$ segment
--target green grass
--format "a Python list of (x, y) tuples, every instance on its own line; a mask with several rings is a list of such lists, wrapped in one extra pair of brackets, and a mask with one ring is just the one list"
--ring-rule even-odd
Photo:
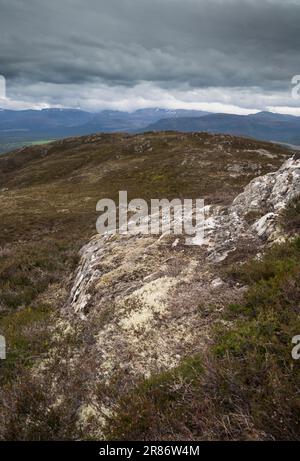
[(43, 145), (51, 143), (54, 141), (55, 141), (55, 139), (52, 139), (48, 140), (41, 140), (33, 141), (29, 144), (35, 146), (35, 145), (39, 146), (37, 145)]
[(55, 141), (55, 139), (45, 140), (29, 140), (31, 139), (9, 140), (1, 139), (0, 142), (0, 156), (2, 152), (3, 153), (11, 151), (15, 149), (19, 149), (28, 146), (36, 146), (48, 144), (54, 141)]
[(37, 244), (31, 243), (20, 244), (18, 248), (14, 248), (0, 256), (0, 282), (1, 304), (7, 309), (19, 309), (30, 305), (39, 294), (46, 290), (49, 285), (60, 282), (62, 276), (69, 267), (70, 271), (75, 265), (78, 259), (74, 253), (69, 254), (68, 242), (61, 240), (47, 240)]
[(0, 334), (5, 336), (7, 347), (7, 355), (6, 360), (0, 361), (0, 384), (3, 384), (16, 378), (17, 374), (22, 372), (24, 368), (30, 367), (48, 351), (50, 337), (51, 315), (50, 309), (46, 307), (41, 306), (37, 308), (27, 307), (20, 311), (14, 312), (0, 316)]
[(292, 359), (291, 354), (293, 337), (300, 333), (300, 238), (296, 238), (293, 242), (280, 245), (268, 252), (260, 262), (256, 261), (250, 262), (241, 267), (240, 276), (241, 281), (249, 280), (250, 285), (243, 304), (230, 306), (226, 312), (227, 318), (234, 321), (233, 327), (229, 328), (220, 327), (216, 334), (216, 343), (214, 350), (229, 380), (231, 372), (235, 377), (235, 385), (239, 387), (239, 392), (247, 403), (256, 427), (270, 434), (277, 439), (300, 438), (300, 408), (299, 393), (300, 371), (299, 364)]

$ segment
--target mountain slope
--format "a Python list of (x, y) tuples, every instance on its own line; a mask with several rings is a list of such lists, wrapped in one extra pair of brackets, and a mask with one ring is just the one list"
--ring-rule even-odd
[[(258, 268), (247, 274), (241, 263), (249, 260), (281, 233), (280, 217), (286, 203), (299, 188), (299, 161), (293, 160), (278, 170), (292, 153), (274, 144), (222, 135), (179, 133), (150, 133), (145, 135), (107, 134), (67, 139), (44, 146), (29, 147), (0, 156), (0, 309), (0, 333), (8, 339), (8, 360), (0, 362), (0, 398), (3, 410), (0, 414), (0, 439), (51, 440), (107, 438), (166, 439), (269, 438), (290, 437), (297, 410), (295, 400), (297, 380), (290, 365), (290, 336), (297, 327), (297, 247), (286, 248)], [(204, 198), (210, 212), (209, 246), (200, 247), (188, 246), (170, 236), (95, 237), (96, 203), (101, 198), (117, 199), (119, 190), (127, 190), (130, 198)], [(247, 283), (260, 273), (271, 282), (280, 305), (270, 307), (262, 319), (254, 317), (250, 307), (245, 307), (238, 320), (245, 319), (242, 332), (228, 338), (224, 330), (218, 352), (226, 356), (241, 345), (242, 351), (263, 350), (268, 345), (267, 363), (260, 354), (256, 365), (253, 357), (246, 356), (248, 369), (244, 382), (240, 383), (238, 364), (234, 374), (229, 365), (208, 363), (212, 350), (215, 327), (236, 325), (226, 312), (229, 304), (242, 307)], [(276, 395), (276, 402), (263, 397), (263, 408), (246, 408), (240, 403), (256, 401), (257, 391), (248, 382), (260, 385), (260, 395)], [(280, 419), (274, 418), (269, 425), (259, 416), (280, 410)], [(229, 373), (233, 382), (228, 377), (215, 387), (216, 370)], [(254, 300), (272, 295), (273, 291), (265, 287), (263, 292), (254, 292)], [(280, 383), (279, 394), (286, 396), (283, 407), (276, 393), (277, 376)], [(284, 311), (283, 331), (275, 314)], [(282, 392), (284, 372), (289, 384), (288, 391)], [(293, 218), (286, 219), (293, 231), (297, 221)], [(261, 334), (258, 345), (253, 343), (257, 330)], [(250, 340), (247, 344), (241, 343), (240, 337)], [(203, 370), (210, 374), (207, 381)], [(278, 362), (273, 360), (278, 350)]]
[(182, 131), (186, 132), (201, 131), (216, 133), (222, 133), (240, 136), (245, 136), (263, 140), (276, 141), (280, 141), (297, 145), (300, 144), (300, 117), (288, 116), (289, 115), (274, 114), (266, 112), (262, 112), (257, 114), (244, 116), (224, 114), (212, 114), (199, 118), (190, 118), (186, 117), (174, 119), (164, 119), (148, 126), (145, 131), (159, 131), (163, 130)]

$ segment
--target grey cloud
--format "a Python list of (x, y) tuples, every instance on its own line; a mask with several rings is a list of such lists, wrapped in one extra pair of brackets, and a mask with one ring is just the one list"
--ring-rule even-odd
[(246, 88), (255, 87), (269, 91), (287, 91), (291, 76), (300, 73), (300, 1), (254, 0), (66, 0), (54, 0), (46, 3), (39, 0), (0, 0), (0, 72), (11, 82), (74, 84), (91, 84), (96, 81), (108, 86), (121, 85), (132, 88), (140, 82), (148, 82), (169, 90), (187, 86), (191, 88), (221, 87), (226, 88), (242, 87)]

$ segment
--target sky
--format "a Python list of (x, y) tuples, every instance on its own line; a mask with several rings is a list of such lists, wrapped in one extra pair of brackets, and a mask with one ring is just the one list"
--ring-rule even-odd
[(132, 111), (144, 107), (182, 108), (231, 113), (245, 114), (265, 110), (300, 115), (300, 100), (292, 97), (292, 77), (300, 74), (300, 0), (50, 0), (0, 0), (0, 73), (6, 80), (6, 98), (0, 78), (0, 107), (19, 109), (23, 108), (70, 107), (94, 111), (111, 109)]

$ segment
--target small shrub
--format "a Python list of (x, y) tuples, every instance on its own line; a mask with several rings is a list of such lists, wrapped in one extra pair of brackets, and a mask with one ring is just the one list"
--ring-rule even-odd
[(145, 440), (165, 438), (176, 432), (181, 431), (188, 432), (185, 426), (189, 424), (189, 413), (191, 409), (182, 399), (182, 395), (190, 389), (196, 389), (199, 385), (199, 380), (202, 375), (203, 369), (202, 361), (199, 356), (195, 356), (186, 359), (175, 369), (156, 375), (142, 382), (126, 395), (119, 400), (116, 411), (117, 416), (109, 419), (107, 423), (107, 428), (106, 438), (112, 440)]
[(295, 234), (300, 233), (300, 195), (292, 199), (288, 205), (282, 213), (281, 222), (284, 229), (291, 234)]
[[(235, 396), (247, 402), (247, 407), (257, 429), (264, 432), (269, 439), (287, 440), (300, 439), (300, 411), (299, 396), (300, 369), (291, 356), (292, 338), (300, 332), (300, 263), (299, 238), (290, 243), (286, 243), (268, 251), (261, 261), (252, 261), (241, 267), (239, 280), (250, 283), (243, 304), (229, 306), (229, 315), (234, 324), (229, 328), (222, 326), (217, 329), (214, 349), (217, 359), (217, 364), (223, 375), (223, 379), (229, 383), (234, 375)], [(227, 386), (227, 395), (231, 386)]]

